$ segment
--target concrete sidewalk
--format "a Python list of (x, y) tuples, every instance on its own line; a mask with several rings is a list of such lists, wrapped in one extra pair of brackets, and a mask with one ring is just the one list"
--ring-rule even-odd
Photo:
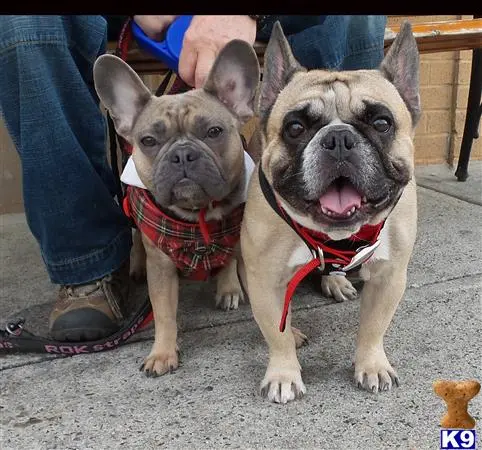
[[(482, 225), (482, 162), (470, 162), (470, 178), (464, 183), (457, 182), (451, 169), (444, 166), (417, 167), (419, 202), (419, 229), (416, 247), (409, 269), (409, 286), (386, 336), (387, 355), (400, 374), (401, 386), (389, 392), (371, 394), (357, 389), (352, 382), (352, 364), (358, 320), (358, 300), (339, 304), (321, 297), (318, 287), (309, 282), (301, 285), (294, 300), (294, 324), (309, 336), (309, 344), (298, 352), (308, 393), (304, 398), (284, 406), (269, 403), (257, 395), (257, 388), (266, 368), (267, 347), (252, 317), (249, 305), (243, 305), (239, 311), (225, 313), (214, 309), (213, 286), (185, 283), (181, 291), (180, 324), (181, 367), (173, 374), (154, 379), (144, 377), (138, 369), (152, 342), (152, 329), (139, 334), (123, 347), (109, 352), (65, 358), (32, 354), (0, 356), (0, 449), (9, 449), (253, 448), (326, 449), (439, 449), (439, 423), (446, 406), (432, 391), (434, 379), (482, 379), (481, 339)], [(57, 289), (48, 282), (37, 247), (21, 215), (0, 216), (0, 325), (12, 316), (25, 315), (30, 328), (46, 333), (46, 320)], [(470, 403), (469, 411), (478, 421), (478, 435), (482, 434), (482, 393)], [(141, 286), (135, 294), (141, 299), (146, 292)]]

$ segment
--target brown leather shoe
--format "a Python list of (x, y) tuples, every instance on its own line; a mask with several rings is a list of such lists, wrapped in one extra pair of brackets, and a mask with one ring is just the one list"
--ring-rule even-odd
[(127, 301), (129, 286), (129, 262), (127, 261), (116, 271), (98, 280), (81, 285), (61, 286), (57, 300), (50, 315), (49, 326), (51, 336), (56, 340), (65, 341), (91, 341), (105, 337), (117, 331), (124, 317)]

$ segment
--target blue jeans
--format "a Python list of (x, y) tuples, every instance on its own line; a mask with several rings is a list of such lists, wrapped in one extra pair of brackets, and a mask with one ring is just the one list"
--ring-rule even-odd
[(0, 110), (20, 156), (22, 168), (24, 206), (29, 227), (40, 245), (41, 253), (52, 282), (59, 284), (80, 284), (100, 278), (119, 268), (129, 255), (131, 244), (131, 232), (127, 221), (115, 200), (116, 186), (106, 156), (106, 127), (93, 84), (92, 67), (97, 57), (105, 51), (107, 26), (102, 16), (0, 16)]
[(309, 16), (284, 16), (271, 16), (266, 22), (262, 29), (258, 31), (257, 38), (263, 41), (269, 40), (272, 27), (277, 20), (279, 20), (295, 57), (301, 65), (309, 69), (332, 69), (343, 70), (372, 69), (377, 68), (383, 59), (384, 37), (387, 16), (349, 15)]
[[(105, 51), (107, 29), (105, 20), (100, 16), (0, 16), (0, 110), (21, 158), (23, 177), (23, 192), (26, 215), (30, 229), (40, 245), (42, 255), (52, 282), (59, 284), (81, 284), (97, 279), (114, 271), (128, 258), (131, 245), (131, 232), (127, 221), (115, 200), (116, 186), (106, 156), (106, 127), (93, 84), (92, 69), (95, 59)], [(331, 68), (348, 69), (377, 67), (383, 56), (384, 16), (279, 16), (298, 62), (309, 68)], [(274, 19), (259, 32), (258, 37), (267, 41)]]

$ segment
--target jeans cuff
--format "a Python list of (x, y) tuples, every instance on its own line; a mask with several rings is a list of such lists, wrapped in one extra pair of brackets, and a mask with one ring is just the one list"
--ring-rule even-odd
[(43, 255), (43, 257), (50, 278), (53, 283), (63, 285), (71, 285), (87, 283), (101, 278), (108, 275), (118, 269), (130, 256), (130, 252), (132, 244), (132, 233), (130, 228), (127, 228), (121, 232), (105, 247), (83, 257), (57, 264), (49, 263)]

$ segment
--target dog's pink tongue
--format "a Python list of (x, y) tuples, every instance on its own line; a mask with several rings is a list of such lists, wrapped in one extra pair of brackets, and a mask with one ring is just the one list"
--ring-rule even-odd
[(333, 184), (331, 185), (328, 190), (319, 200), (321, 206), (337, 214), (341, 215), (346, 213), (354, 207), (359, 208), (361, 205), (361, 197), (351, 184), (346, 183), (340, 188)]

